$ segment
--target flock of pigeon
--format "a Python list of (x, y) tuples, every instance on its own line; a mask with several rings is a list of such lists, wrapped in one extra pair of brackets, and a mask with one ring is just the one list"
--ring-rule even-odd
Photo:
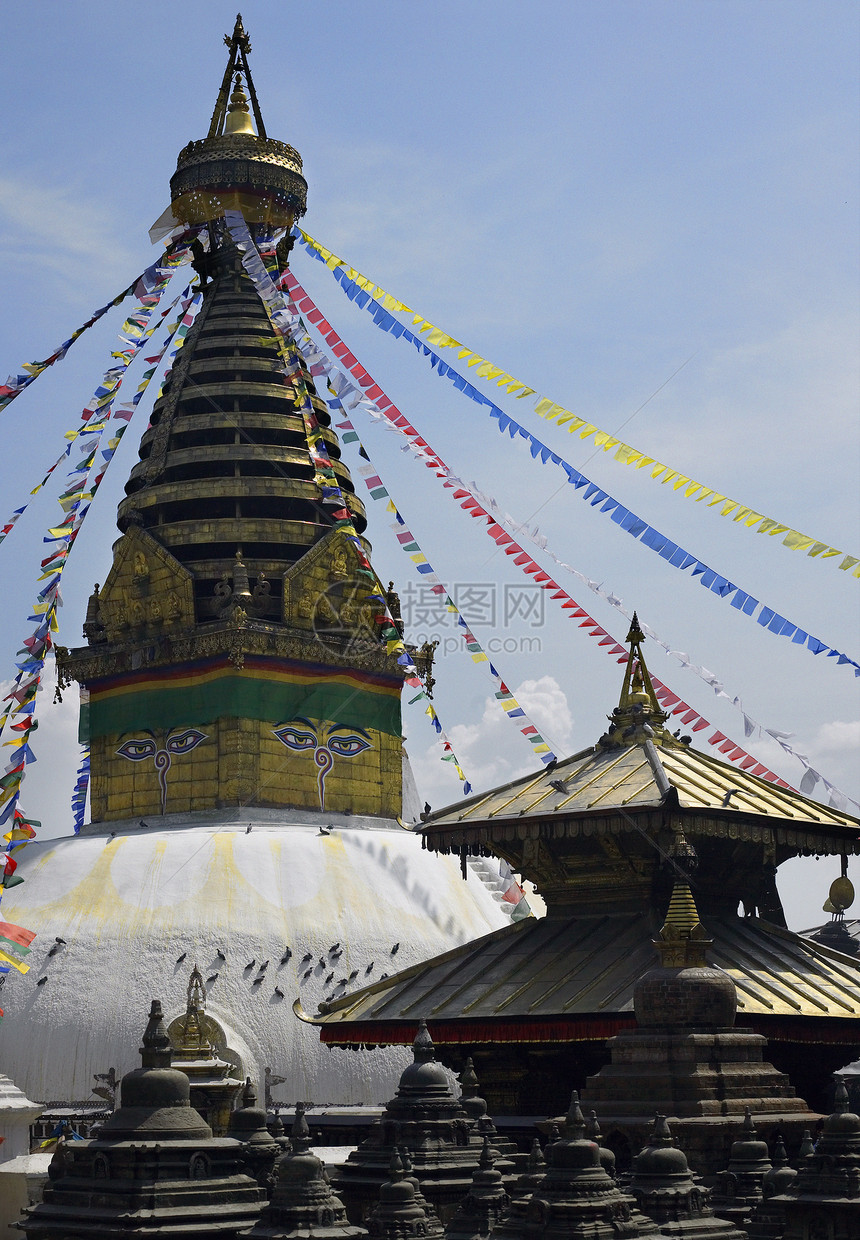
[[(300, 979), (302, 983), (307, 982), (317, 970), (326, 973), (323, 985), (328, 986), (334, 983), (334, 989), (325, 1001), (331, 1001), (340, 989), (342, 993), (359, 977), (359, 969), (355, 969), (335, 981), (335, 975), (343, 949), (340, 943), (336, 942), (328, 948), (327, 956), (320, 956), (314, 964), (314, 952), (308, 951), (301, 957), (300, 966), (304, 966)], [(265, 981), (270, 963), (269, 958), (258, 964), (254, 957), (243, 968), (243, 973), (246, 978), (255, 973), (251, 982), (252, 988), (261, 987)], [(294, 953), (288, 944), (279, 960), (279, 968), (288, 964)], [(207, 989), (215, 983), (220, 975), (219, 967), (205, 979)], [(375, 961), (370, 961), (364, 969), (363, 979), (369, 979), (375, 968)], [(218, 962), (225, 962), (228, 956), (219, 948), (216, 953)], [(276, 985), (273, 993), (279, 1000), (285, 997), (284, 991)], [(186, 950), (174, 962), (178, 966), (184, 963), (188, 954)], [(395, 942), (390, 950), (390, 956), (395, 956), (400, 948), (400, 942)], [(380, 982), (389, 977), (388, 971), (379, 975)]]

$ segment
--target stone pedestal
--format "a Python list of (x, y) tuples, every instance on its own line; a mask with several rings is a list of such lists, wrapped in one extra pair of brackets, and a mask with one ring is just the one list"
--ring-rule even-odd
[(29, 1135), (31, 1125), (43, 1111), (43, 1107), (29, 1100), (8, 1076), (0, 1074), (0, 1135), (4, 1139), (0, 1148), (0, 1237), (18, 1235), (13, 1226), (28, 1205), (33, 1204), (41, 1193), (41, 1180), (46, 1175), (48, 1159), (31, 1157)]

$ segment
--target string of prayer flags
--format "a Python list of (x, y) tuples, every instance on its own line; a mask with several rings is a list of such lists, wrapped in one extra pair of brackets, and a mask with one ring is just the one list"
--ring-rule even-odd
[[(529, 442), (531, 456), (545, 464), (550, 462), (561, 469), (585, 502), (606, 514), (613, 523), (681, 572), (687, 572), (716, 597), (727, 600), (742, 614), (754, 620), (773, 636), (789, 638), (815, 655), (823, 654), (852, 669), (855, 676), (860, 676), (860, 662), (823, 642), (719, 573), (621, 504), (511, 418), (458, 375), (462, 382), (462, 390), (489, 409), (500, 430), (525, 439)], [(367, 381), (367, 372), (357, 361), (293, 275), (287, 272), (287, 284), (298, 308), (319, 331), (329, 345), (372, 400), (379, 402), (379, 386)], [(457, 373), (437, 359), (447, 374)], [(431, 352), (421, 341), (422, 350)]]
[[(494, 513), (485, 509), (465, 483), (451, 471), (362, 367), (361, 384), (364, 392), (341, 372), (331, 369), (330, 383), (346, 406), (362, 408), (371, 419), (398, 433), (405, 439), (408, 450), (437, 476), (469, 515), (487, 519), (487, 532), (521, 570), (552, 595), (569, 617), (580, 620), (580, 626), (612, 656), (624, 663), (628, 652), (559, 586), (502, 527), (496, 502), (490, 501)], [(653, 675), (652, 681), (665, 709), (680, 717), (681, 722), (696, 732), (713, 726)], [(791, 787), (741, 747), (730, 742), (721, 749), (731, 761), (782, 787)], [(341, 358), (353, 356), (328, 323), (315, 308), (308, 315), (331, 345), (333, 336)], [(312, 374), (325, 373), (323, 356), (309, 340), (303, 346)], [(785, 743), (786, 734), (764, 729), (782, 748), (809, 768), (805, 758)], [(835, 786), (824, 780), (833, 805), (848, 800)], [(715, 732), (708, 743), (721, 746), (728, 738)], [(753, 731), (745, 714), (745, 735), (751, 735)], [(284, 280), (291, 287), (295, 282), (289, 271)], [(299, 302), (299, 308), (303, 313), (307, 309)]]
[(8, 405), (46, 369), (64, 357), (73, 343), (111, 309), (124, 301), (129, 295), (134, 294), (144, 306), (159, 281), (162, 268), (172, 270), (182, 263), (189, 261), (191, 233), (187, 233), (175, 241), (165, 254), (147, 268), (119, 294), (97, 310), (43, 361), (23, 364), (20, 371), (8, 377), (5, 384), (0, 384), (0, 411)]
[(90, 751), (88, 746), (83, 746), (81, 763), (78, 769), (71, 803), (74, 825), (74, 834), (79, 834), (84, 822), (86, 803), (89, 785), (90, 763)]
[[(14, 829), (21, 817), (18, 804), (27, 765), (36, 759), (28, 740), (39, 724), (34, 715), (34, 704), (46, 661), (52, 647), (52, 633), (57, 631), (57, 609), (61, 606), (60, 581), (72, 547), (110, 461), (129, 423), (121, 425), (103, 453), (94, 478), (88, 480), (97, 454), (97, 445), (108, 423), (110, 411), (129, 365), (156, 329), (158, 323), (149, 323), (172, 274), (171, 265), (156, 268), (157, 280), (143, 283), (137, 307), (128, 317), (121, 328), (122, 358), (120, 365), (108, 367), (90, 405), (83, 411), (82, 422), (89, 422), (99, 406), (99, 421), (88, 426), (86, 433), (93, 435), (93, 442), (87, 445), (86, 455), (68, 472), (66, 488), (59, 501), (66, 516), (60, 525), (50, 529), (44, 541), (59, 544), (42, 563), (42, 580), (48, 580), (39, 592), (30, 619), (38, 625), (32, 635), (24, 641), (25, 660), (20, 664), (14, 687), (4, 700), (11, 702), (2, 722), (14, 719), (9, 730), (17, 732), (10, 761), (0, 781), (0, 825), (12, 820)], [(28, 841), (15, 838), (6, 842), (6, 868), (3, 884), (5, 888), (23, 880), (15, 873), (16, 863), (10, 852)], [(173, 323), (158, 358), (162, 357), (179, 326)], [(139, 389), (138, 400), (154, 372), (155, 366)], [(178, 298), (159, 316), (161, 322), (175, 305)], [(184, 312), (196, 298), (191, 298), (182, 303)]]
[[(507, 717), (512, 720), (544, 765), (558, 760), (558, 756), (550, 748), (521, 705), (507, 686), (465, 620), (447, 588), (437, 575), (378, 476), (372, 464), (359, 469), (371, 496), (375, 500), (388, 499), (388, 511), (393, 514), (395, 519), (391, 526), (399, 546), (408, 557), (425, 583), (449, 614), (455, 616), (458, 627), (463, 630), (462, 635), (465, 647), (474, 662), (483, 664), (495, 683), (494, 695)], [(339, 397), (331, 390), (330, 407), (345, 418), (336, 424), (342, 433), (342, 442), (347, 442), (347, 434), (359, 445), (359, 449), (369, 462), (370, 457), (345, 413)], [(315, 349), (313, 355), (303, 349), (306, 363), (312, 355), (315, 364), (320, 356), (333, 368), (321, 352)]]
[[(322, 504), (331, 507), (334, 527), (341, 529), (353, 547), (360, 566), (358, 570), (376, 586), (369, 599), (375, 606), (380, 638), (402, 668), (406, 685), (417, 690), (414, 700), (426, 695), (416, 668), (390, 612), (382, 589), (354, 526), (347, 502), (337, 480), (303, 375), (301, 357), (294, 338), (299, 320), (275, 282), (251, 235), (246, 222), (239, 211), (227, 211), (224, 218), (246, 271), (268, 312), (285, 365), (284, 374), (285, 383), (294, 390), (296, 406), (301, 413), (314, 480), (320, 491)], [(443, 760), (452, 761), (466, 793), (471, 789), (450, 742), (443, 732), (435, 710), (429, 700), (426, 711), (436, 732), (443, 739)]]
[[(472, 369), (476, 377), (495, 384), (517, 398), (531, 400), (538, 416), (564, 427), (608, 453), (614, 450), (612, 459), (621, 464), (648, 470), (652, 480), (668, 484), (687, 499), (701, 503), (749, 529), (773, 537), (782, 535), (781, 544), (792, 550), (803, 550), (811, 557), (835, 562), (840, 557), (838, 568), (860, 579), (860, 556), (850, 555), (742, 504), (647, 455), (539, 393), (443, 331), (321, 245), (296, 225), (291, 234), (301, 242), (309, 254), (324, 262), (351, 301), (370, 312), (377, 326), (398, 338), (404, 338), (430, 359), (438, 373), (451, 378), (455, 386), (480, 403), (485, 403), (476, 389), (427, 346), (456, 350), (458, 359)], [(419, 331), (418, 336), (392, 316), (396, 313), (408, 314)]]

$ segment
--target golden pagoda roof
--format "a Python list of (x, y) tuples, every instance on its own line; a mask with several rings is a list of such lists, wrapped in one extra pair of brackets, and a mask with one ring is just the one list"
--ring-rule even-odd
[[(437, 1029), (449, 1022), (489, 1023), (482, 1041), (539, 1040), (541, 1024), (569, 1021), (569, 1028), (558, 1027), (560, 1039), (577, 1037), (577, 1018), (632, 1016), (634, 984), (657, 963), (651, 922), (645, 913), (528, 918), (325, 1005), (313, 1017), (295, 1006), (301, 1019), (326, 1027), (326, 1042), (397, 1041), (391, 1032), (398, 1021), (412, 1028), (420, 1017)], [(857, 1019), (860, 1015), (860, 961), (757, 918), (705, 918), (707, 963), (728, 973), (738, 987), (738, 1023), (747, 1025), (763, 1018), (816, 1017)], [(594, 1038), (593, 1022), (583, 1022), (579, 1037)], [(516, 1031), (516, 1036), (505, 1037), (506, 1025)], [(376, 1023), (387, 1028), (373, 1034)], [(530, 1037), (527, 1022), (535, 1022)]]
[(673, 808), (706, 817), (731, 832), (733, 824), (742, 831), (783, 826), (780, 842), (792, 847), (823, 851), (860, 852), (860, 818), (821, 804), (787, 786), (777, 785), (692, 746), (690, 738), (671, 733), (664, 725), (667, 718), (655, 695), (640, 647), (644, 639), (635, 614), (628, 638), (630, 648), (618, 707), (608, 716), (610, 727), (597, 743), (554, 765), (448, 807), (427, 817), (423, 829), (429, 847), (446, 847), (474, 839), (472, 828), (478, 828), (480, 842), (517, 835), (534, 822), (552, 820), (562, 831), (578, 832), (577, 820), (617, 816), (627, 810), (654, 809), (671, 804)]

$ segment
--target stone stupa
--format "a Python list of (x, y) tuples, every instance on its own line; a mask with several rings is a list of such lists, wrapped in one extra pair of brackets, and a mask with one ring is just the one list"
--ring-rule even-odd
[(239, 1171), (243, 1154), (239, 1143), (227, 1137), (216, 1138), (191, 1104), (188, 1076), (170, 1067), (171, 1051), (159, 1000), (153, 1000), (141, 1050), (142, 1065), (122, 1078), (120, 1106), (103, 1125), (97, 1138), (60, 1143), (51, 1164), (43, 1201), (29, 1210), (20, 1225), (28, 1240), (118, 1240), (125, 1236), (163, 1235), (180, 1240), (238, 1240), (256, 1223), (266, 1196), (253, 1179)]

